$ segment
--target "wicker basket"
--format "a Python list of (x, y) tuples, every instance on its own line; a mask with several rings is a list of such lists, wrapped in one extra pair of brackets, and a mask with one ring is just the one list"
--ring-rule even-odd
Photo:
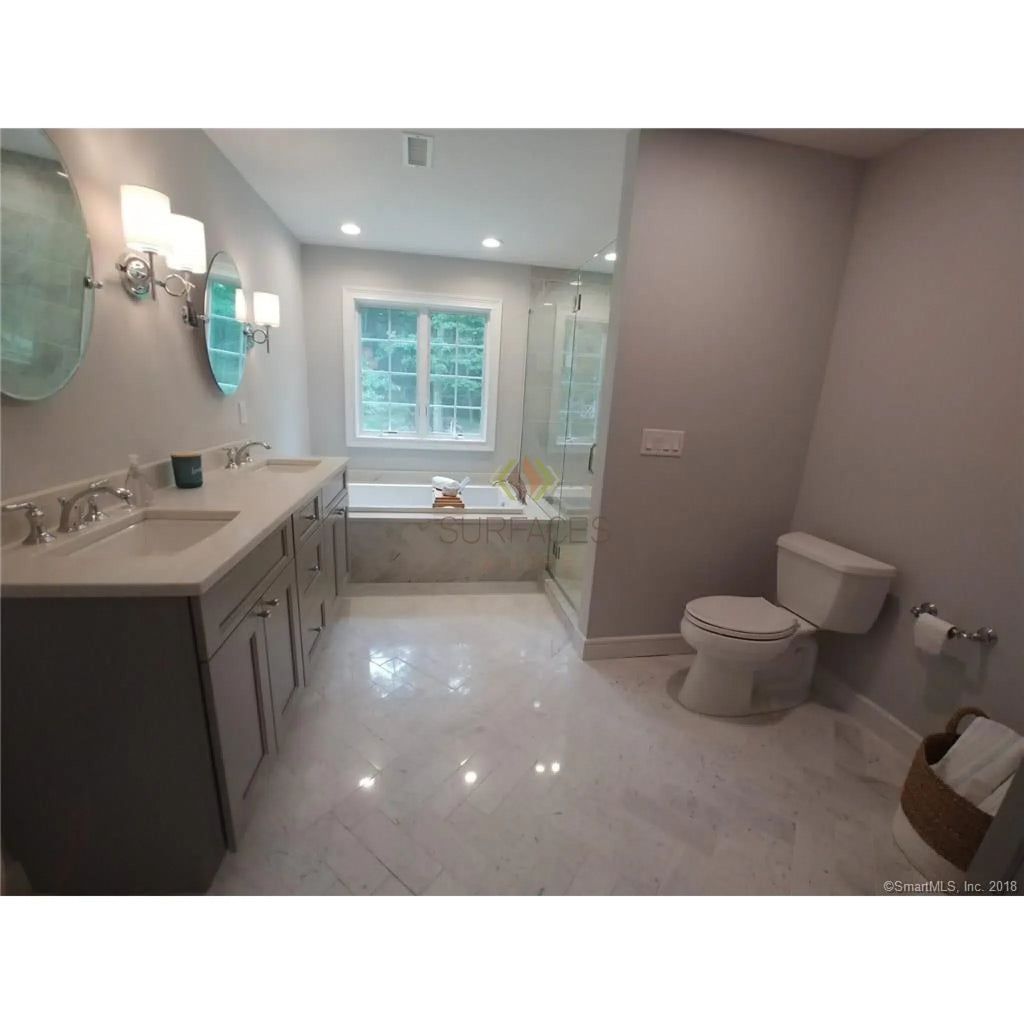
[(954, 713), (947, 724), (945, 732), (932, 734), (924, 738), (914, 757), (902, 790), (901, 805), (907, 820), (923, 841), (945, 859), (962, 870), (966, 870), (993, 819), (945, 783), (930, 767), (941, 759), (959, 738), (958, 727), (963, 719), (969, 716), (989, 717), (980, 708), (964, 707)]

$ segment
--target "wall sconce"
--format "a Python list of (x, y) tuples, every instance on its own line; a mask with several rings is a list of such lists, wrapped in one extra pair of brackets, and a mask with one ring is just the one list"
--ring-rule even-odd
[[(205, 271), (205, 234), (202, 222), (172, 213), (168, 196), (144, 186), (121, 185), (121, 215), (127, 250), (115, 265), (119, 271), (125, 291), (136, 300), (148, 294), (156, 301), (156, 286), (160, 286), (172, 297), (186, 297), (186, 306), (181, 313), (185, 322), (190, 323), (195, 319), (190, 300), (192, 282), (182, 274)], [(157, 279), (154, 261), (155, 255), (164, 255), (169, 269), (184, 273), (171, 273), (163, 280)]]
[[(246, 323), (243, 332), (247, 340), (247, 347), (251, 348), (258, 344), (265, 344), (269, 355), (270, 328), (280, 327), (280, 308), (279, 297), (274, 293), (253, 292), (253, 318), (256, 326)], [(236, 294), (236, 319), (246, 322), (244, 298), (240, 290)], [(238, 296), (242, 296), (241, 317), (238, 313)]]

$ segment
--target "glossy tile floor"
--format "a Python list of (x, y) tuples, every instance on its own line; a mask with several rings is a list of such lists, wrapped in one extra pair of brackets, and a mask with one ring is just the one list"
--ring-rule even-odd
[(884, 879), (918, 879), (891, 841), (890, 825), (907, 761), (843, 714), (811, 702), (787, 713), (736, 721), (706, 719), (684, 710), (675, 699), (689, 659), (680, 656), (583, 663), (577, 658), (544, 595), (515, 585), (498, 593), (418, 594), (352, 597), (348, 616), (330, 633), (311, 684), (294, 709), (281, 754), (262, 783), (258, 809), (238, 853), (228, 856), (210, 891), (216, 894), (879, 894)]

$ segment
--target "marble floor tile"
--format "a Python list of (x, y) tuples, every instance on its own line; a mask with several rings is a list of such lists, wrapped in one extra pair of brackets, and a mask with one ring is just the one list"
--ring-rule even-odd
[(811, 702), (787, 712), (734, 721), (694, 716), (677, 702), (691, 658), (676, 656), (581, 662), (544, 595), (518, 586), (486, 592), (433, 594), (428, 587), (359, 594), (346, 600), (346, 614), (328, 636), (311, 678), (288, 715), (279, 756), (261, 781), (255, 813), (237, 853), (227, 856), (210, 894), (646, 895), (729, 894), (867, 894), (880, 892), (884, 879), (915, 880), (916, 875), (891, 840), (891, 823), (908, 760), (843, 713)]

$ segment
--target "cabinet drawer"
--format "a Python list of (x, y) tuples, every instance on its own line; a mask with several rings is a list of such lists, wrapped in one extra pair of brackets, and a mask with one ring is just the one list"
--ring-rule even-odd
[(233, 630), (260, 592), (291, 558), (293, 550), (290, 523), (285, 520), (207, 593), (198, 598), (199, 645), (202, 660), (209, 659)]
[(294, 528), (295, 547), (298, 547), (320, 524), (322, 517), (322, 509), (321, 496), (319, 491), (309, 502), (294, 513), (292, 517)]
[(296, 570), (300, 599), (314, 590), (322, 587), (330, 565), (328, 543), (328, 533), (322, 528), (318, 528), (314, 534), (302, 542), (298, 549), (296, 557)]
[(321, 491), (322, 503), (322, 508), (328, 513), (347, 491), (347, 473), (343, 471), (325, 484)]

